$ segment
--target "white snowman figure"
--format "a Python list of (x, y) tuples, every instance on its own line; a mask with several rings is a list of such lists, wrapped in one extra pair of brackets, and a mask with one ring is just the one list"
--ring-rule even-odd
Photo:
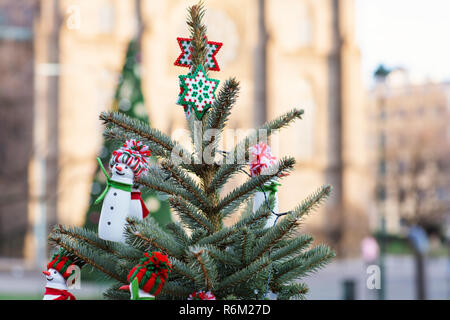
[(101, 163), (100, 158), (98, 161), (107, 179), (107, 186), (105, 190), (96, 201), (97, 203), (103, 200), (103, 204), (99, 221), (98, 232), (100, 238), (106, 240), (125, 243), (125, 236), (124, 231), (127, 223), (126, 218), (136, 215), (132, 211), (132, 187), (134, 178), (139, 176), (143, 172), (149, 169), (147, 159), (150, 155), (150, 149), (138, 141), (131, 139), (124, 143), (122, 147), (114, 151), (109, 164), (112, 174), (111, 179), (107, 174)]
[[(268, 168), (276, 163), (276, 158), (271, 154), (271, 150), (269, 146), (263, 142), (260, 142), (259, 144), (252, 146), (249, 150), (251, 158), (249, 163), (251, 176), (256, 176), (260, 175), (263, 170)], [(280, 184), (275, 181), (270, 181), (263, 186), (264, 192), (262, 190), (255, 193), (253, 203), (253, 212), (255, 212), (259, 209), (261, 205), (265, 205), (269, 203), (272, 198), (274, 198), (274, 202), (271, 207), (273, 212), (278, 213), (278, 203), (277, 188)], [(271, 214), (266, 224), (266, 227), (272, 227), (277, 217), (273, 214)]]
[[(75, 296), (68, 291), (67, 281), (69, 281), (70, 277), (74, 272), (74, 264), (68, 257), (64, 255), (64, 251), (62, 250), (57, 254), (55, 254), (50, 262), (47, 266), (47, 271), (43, 271), (43, 273), (46, 277), (46, 285), (43, 300), (76, 300)], [(72, 281), (76, 281), (73, 278)]]
[[(276, 192), (276, 188), (279, 184), (275, 182), (271, 182), (264, 185), (264, 191), (266, 192), (259, 191), (255, 193), (253, 203), (253, 212), (255, 212), (259, 209), (261, 205), (267, 206), (267, 204), (270, 204), (270, 200), (273, 196), (274, 200), (271, 208), (274, 213), (278, 213), (278, 196)], [(272, 227), (277, 217), (275, 214), (271, 214), (267, 220), (266, 227)]]

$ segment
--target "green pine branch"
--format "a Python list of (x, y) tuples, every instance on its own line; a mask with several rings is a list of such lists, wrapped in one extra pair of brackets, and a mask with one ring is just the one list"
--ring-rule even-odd
[(280, 283), (284, 284), (289, 282), (300, 278), (308, 274), (315, 272), (319, 269), (325, 266), (331, 259), (335, 257), (335, 253), (328, 247), (321, 245), (313, 248), (303, 255), (293, 258), (287, 262), (281, 263), (276, 263), (274, 267), (277, 270), (273, 278), (273, 283)]
[(207, 248), (209, 255), (218, 262), (234, 267), (238, 267), (241, 263), (239, 260), (232, 252), (221, 250), (214, 246), (210, 245), (204, 245), (203, 247)]
[(113, 255), (94, 247), (73, 239), (66, 235), (50, 235), (49, 237), (49, 242), (64, 249), (70, 253), (78, 257), (85, 262), (109, 277), (123, 283), (127, 283), (127, 274), (119, 273), (114, 262), (118, 258)]
[(176, 222), (170, 222), (172, 223), (168, 223), (165, 227), (169, 232), (171, 232), (175, 240), (182, 245), (186, 247), (190, 244), (190, 239), (182, 225)]
[[(249, 201), (247, 212), (243, 213), (240, 218), (232, 227), (237, 228), (246, 227), (252, 229), (259, 229), (263, 228), (266, 224), (269, 218), (272, 214), (265, 202), (254, 212), (252, 211), (253, 203)], [(272, 209), (274, 204), (274, 199), (268, 199), (269, 205)]]
[(120, 287), (123, 286), (123, 283), (116, 283), (106, 290), (103, 294), (103, 295), (106, 299), (113, 300), (129, 300), (131, 295), (130, 294), (129, 290), (119, 290)]
[(192, 68), (195, 70), (197, 66), (202, 65), (207, 73), (207, 66), (205, 66), (205, 63), (207, 55), (206, 28), (202, 21), (205, 14), (204, 4), (200, 1), (198, 4), (191, 6), (188, 10), (189, 14), (187, 23), (193, 40), (192, 43), (192, 54), (191, 58), (192, 64)]
[(247, 281), (259, 273), (264, 269), (268, 267), (271, 261), (271, 260), (266, 257), (262, 257), (262, 258), (255, 261), (249, 265), (239, 270), (223, 279), (218, 285), (216, 291), (226, 293), (230, 288), (238, 286), (241, 283)]
[(210, 235), (205, 236), (207, 237), (202, 237), (198, 242), (199, 245), (211, 244), (214, 245), (219, 245), (237, 232), (238, 231), (234, 228), (230, 227), (225, 227), (221, 229)]
[(209, 211), (211, 206), (203, 191), (193, 179), (188, 176), (180, 167), (176, 166), (171, 162), (167, 160), (163, 160), (161, 164), (162, 168), (170, 174), (170, 178), (174, 180), (192, 196), (190, 200), (193, 201), (196, 206), (207, 212)]
[(195, 271), (195, 282), (197, 285), (197, 287), (208, 291), (217, 286), (217, 282), (218, 274), (214, 260), (210, 258), (207, 248), (199, 246), (189, 247), (189, 252), (187, 258), (189, 261), (189, 267)]
[[(303, 110), (295, 109), (290, 111), (274, 120), (267, 122), (257, 130), (245, 138), (236, 145), (234, 149), (229, 152), (223, 161), (223, 163), (219, 169), (215, 174), (209, 186), (209, 190), (221, 189), (226, 182), (243, 167), (247, 165), (249, 156), (248, 151), (249, 147), (257, 143), (261, 138), (266, 138), (283, 128), (288, 126), (294, 121), (301, 118), (304, 112)], [(264, 133), (264, 137), (259, 136)]]
[(231, 110), (235, 103), (239, 93), (239, 83), (234, 77), (225, 82), (218, 94), (213, 106), (207, 114), (205, 132), (212, 131), (215, 133), (205, 138), (203, 149), (206, 150), (210, 145), (211, 154), (215, 154), (217, 145), (219, 141), (220, 135), (222, 132), (231, 113)]
[(278, 224), (268, 230), (260, 239), (254, 250), (253, 260), (259, 258), (269, 251), (271, 247), (277, 244), (281, 240), (291, 235), (295, 230), (297, 228), (303, 217), (313, 210), (313, 209), (318, 207), (321, 202), (328, 197), (331, 191), (331, 187), (327, 186), (324, 186), (306, 199), (290, 213), (283, 218)]
[(308, 292), (308, 288), (306, 284), (302, 283), (293, 283), (295, 284), (290, 284), (282, 287), (279, 294), (278, 299), (282, 300), (297, 299), (304, 300), (305, 296)]
[(172, 272), (176, 273), (183, 277), (183, 278), (187, 279), (193, 283), (196, 281), (196, 275), (193, 269), (192, 269), (185, 263), (175, 258), (171, 258), (170, 260), (172, 265)]
[(99, 238), (97, 232), (83, 228), (73, 226), (69, 226), (69, 227), (59, 224), (53, 228), (52, 237), (64, 235), (80, 242), (83, 242), (92, 246), (107, 253), (112, 254), (119, 258), (124, 259), (136, 259), (140, 258), (141, 252), (123, 244), (118, 242), (113, 242), (105, 240)]
[(194, 230), (198, 228), (202, 228), (208, 232), (208, 233), (212, 233), (215, 229), (214, 225), (195, 207), (188, 202), (184, 200), (180, 197), (170, 197), (169, 200), (171, 207), (177, 211), (181, 220), (186, 226), (192, 230)]
[(145, 251), (151, 248), (164, 252), (171, 257), (182, 258), (184, 251), (183, 247), (173, 239), (170, 235), (165, 232), (153, 218), (150, 216), (143, 220), (137, 220), (133, 218), (127, 218), (128, 224), (126, 228), (126, 242), (130, 245), (140, 250)]
[(194, 168), (190, 164), (194, 162), (189, 152), (178, 143), (173, 141), (172, 139), (158, 130), (139, 120), (131, 118), (123, 114), (116, 112), (101, 112), (100, 118), (106, 125), (113, 126), (113, 128), (106, 131), (108, 137), (115, 139), (118, 138), (122, 140), (132, 138), (137, 139), (148, 145), (155, 154), (166, 159), (170, 159), (175, 155), (179, 157), (182, 161), (182, 166), (192, 169)]
[(301, 253), (305, 249), (312, 243), (313, 239), (310, 235), (302, 235), (297, 238), (287, 240), (281, 247), (271, 253), (271, 257), (274, 261), (279, 260)]
[(163, 287), (161, 292), (157, 297), (158, 300), (163, 299), (175, 299), (179, 300), (181, 299), (185, 300), (189, 295), (190, 294), (196, 290), (195, 286), (188, 282), (182, 281), (169, 281)]

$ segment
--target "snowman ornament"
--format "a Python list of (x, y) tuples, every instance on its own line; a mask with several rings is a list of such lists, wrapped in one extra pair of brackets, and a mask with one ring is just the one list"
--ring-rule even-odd
[(133, 186), (134, 178), (138, 177), (144, 172), (148, 170), (148, 163), (147, 159), (150, 155), (150, 149), (139, 141), (132, 139), (125, 142), (122, 147), (114, 151), (110, 160), (111, 177), (108, 176), (99, 158), (97, 159), (107, 179), (107, 187), (95, 202), (98, 203), (103, 200), (103, 204), (99, 221), (98, 234), (101, 239), (117, 242), (125, 243), (125, 236), (124, 232), (126, 224), (126, 217), (143, 218), (143, 214), (146, 210), (145, 205), (140, 197), (140, 193), (134, 196), (139, 203), (132, 202)]
[(44, 295), (43, 300), (76, 300), (75, 296), (68, 291), (67, 281), (75, 281), (75, 278), (71, 279), (71, 277), (75, 272), (75, 265), (71, 259), (67, 256), (67, 252), (61, 249), (60, 252), (54, 255), (52, 259), (47, 266), (47, 271), (43, 271), (47, 281)]
[(66, 279), (56, 269), (50, 268), (46, 271), (43, 271), (43, 273), (46, 277), (47, 282), (46, 284), (44, 296), (43, 300), (76, 300), (75, 296), (69, 292), (68, 293), (68, 288), (66, 283)]
[[(272, 155), (271, 150), (269, 146), (263, 142), (260, 143), (251, 147), (249, 151), (251, 157), (249, 165), (250, 165), (250, 173), (252, 177), (260, 175), (263, 170), (268, 168), (276, 164), (276, 157)], [(255, 212), (259, 209), (261, 205), (265, 205), (266, 201), (268, 202), (273, 199), (274, 200), (272, 208), (271, 208), (273, 212), (278, 213), (278, 205), (277, 188), (280, 184), (275, 181), (269, 181), (262, 187), (264, 191), (259, 191), (255, 193), (253, 203), (253, 212)], [(273, 214), (271, 214), (266, 224), (267, 229), (268, 228), (273, 226), (277, 217)]]

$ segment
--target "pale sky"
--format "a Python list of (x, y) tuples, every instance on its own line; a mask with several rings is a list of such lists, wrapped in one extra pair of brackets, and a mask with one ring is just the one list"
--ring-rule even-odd
[(371, 84), (373, 71), (380, 63), (384, 63), (387, 67), (394, 67), (401, 66), (408, 69), (413, 78), (430, 78), (434, 80), (450, 80), (450, 0), (356, 0), (356, 33), (357, 41), (362, 53), (362, 76), (366, 86)]

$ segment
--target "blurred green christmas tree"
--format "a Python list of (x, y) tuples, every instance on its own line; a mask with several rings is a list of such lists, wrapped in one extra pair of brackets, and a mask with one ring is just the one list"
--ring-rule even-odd
[[(139, 51), (139, 47), (136, 39), (129, 42), (124, 65), (118, 81), (118, 85), (115, 93), (112, 111), (120, 112), (129, 117), (148, 123), (148, 115), (144, 103), (144, 99), (141, 87), (141, 80)], [(92, 230), (96, 230), (98, 225), (102, 204), (94, 204), (95, 200), (105, 188), (105, 178), (99, 166), (97, 167), (92, 184), (90, 196), (89, 207), (86, 214), (85, 227)], [(163, 195), (156, 194), (156, 192), (147, 189), (142, 191), (142, 197), (148, 208), (152, 217), (163, 227), (168, 223), (172, 221), (169, 205)], [(118, 143), (110, 140), (104, 140), (103, 146), (99, 156), (104, 166), (108, 167), (109, 162), (112, 152), (119, 147)]]

